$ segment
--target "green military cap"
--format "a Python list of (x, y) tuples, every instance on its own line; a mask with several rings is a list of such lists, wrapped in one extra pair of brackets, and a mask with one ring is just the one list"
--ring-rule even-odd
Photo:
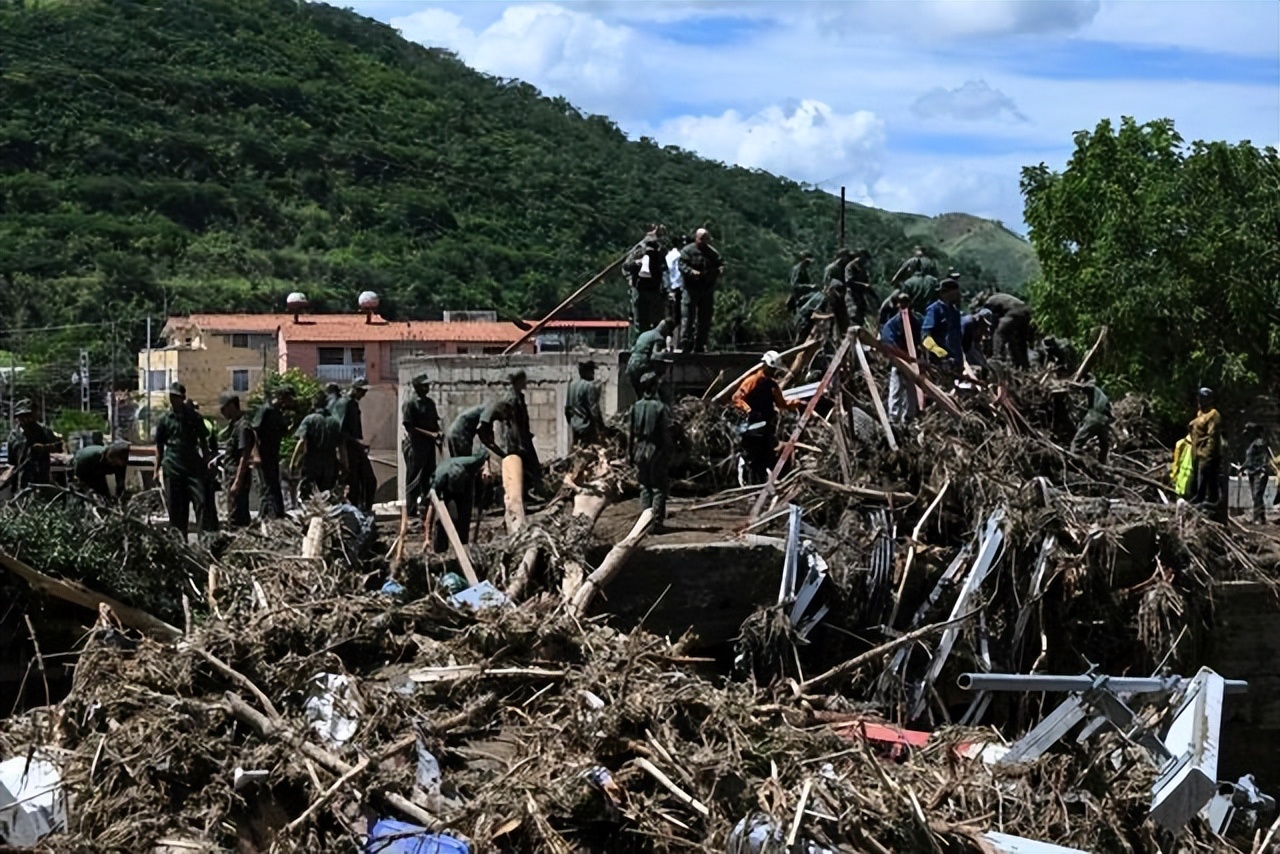
[(13, 415), (14, 417), (33, 414), (32, 402), (28, 399), (20, 399), (14, 406)]
[(938, 288), (939, 292), (959, 289), (959, 282), (952, 278), (944, 278), (939, 284)]
[(416, 387), (417, 386), (429, 385), (430, 381), (429, 377), (425, 372), (412, 377), (411, 384)]
[(240, 402), (240, 398), (238, 394), (234, 392), (228, 391), (220, 394), (218, 399), (219, 407), (220, 409), (233, 403), (239, 406)]
[(846, 247), (841, 247), (837, 253), (837, 257), (847, 258), (851, 256), (850, 250)]
[(527, 380), (527, 376), (525, 370), (519, 369), (509, 373), (508, 378), (509, 382), (513, 383)]
[(639, 383), (641, 388), (646, 391), (656, 386), (658, 379), (658, 375), (654, 372), (650, 371), (641, 375)]
[(296, 388), (290, 383), (281, 383), (274, 391), (275, 396), (292, 398), (296, 396)]
[(592, 360), (585, 360), (587, 361), (580, 362), (578, 366), (581, 368), (594, 370), (599, 366)]
[(368, 389), (368, 381), (363, 377), (358, 377), (351, 382), (351, 389)]
[(186, 395), (186, 391), (185, 386), (181, 383), (176, 381), (170, 384), (168, 392), (171, 395), (175, 395), (185, 397)]

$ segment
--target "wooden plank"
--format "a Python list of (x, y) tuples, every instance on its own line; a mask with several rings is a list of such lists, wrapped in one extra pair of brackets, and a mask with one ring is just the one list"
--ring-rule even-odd
[(867, 385), (875, 409), (884, 431), (887, 442), (891, 450), (897, 451), (898, 447), (894, 433), (864, 352), (861, 344), (855, 344), (853, 348), (860, 366), (861, 371)]
[[(763, 361), (757, 361), (751, 368), (741, 374), (713, 396), (712, 402), (721, 403), (728, 399), (746, 379), (763, 365)], [(818, 343), (815, 339), (793, 347), (780, 353), (780, 357), (784, 357), (809, 349)]]
[[(901, 312), (904, 329), (904, 336), (907, 346), (907, 351), (913, 364), (919, 365), (919, 359), (914, 340), (914, 333), (911, 321), (910, 308), (903, 308)], [(915, 386), (918, 410), (922, 411), (925, 404), (925, 398), (923, 390), (919, 386)]]
[(878, 352), (895, 365), (906, 379), (952, 414), (957, 416), (961, 414), (960, 408), (947, 393), (920, 373), (917, 366), (901, 358), (894, 349), (876, 339), (864, 330), (858, 329), (858, 339)]
[(793, 453), (795, 446), (838, 370), (843, 362), (854, 339), (851, 329), (832, 358), (827, 370), (814, 393), (808, 402), (790, 438), (784, 446), (777, 462), (769, 474), (766, 484), (762, 487), (749, 517), (749, 521), (755, 521), (776, 488), (776, 482), (783, 468)]
[(461, 541), (453, 521), (447, 509), (434, 490), (429, 491), (428, 496), (450, 543), (454, 549), (469, 585), (474, 586), (478, 584), (479, 580), (471, 561), (467, 549)]
[(512, 454), (502, 458), (501, 471), (504, 493), (504, 518), (508, 533), (513, 534), (525, 526), (523, 459), (519, 455)]
[(1100, 347), (1104, 342), (1108, 334), (1108, 326), (1103, 325), (1100, 330), (1094, 344), (1087, 353), (1077, 370), (1073, 376), (1073, 382), (1080, 382), (1082, 378), (1093, 361)]

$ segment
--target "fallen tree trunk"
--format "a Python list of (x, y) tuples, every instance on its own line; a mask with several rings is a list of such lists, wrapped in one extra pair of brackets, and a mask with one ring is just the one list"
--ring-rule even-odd
[(642, 513), (628, 535), (612, 548), (600, 565), (585, 581), (575, 593), (569, 605), (569, 612), (575, 616), (581, 617), (597, 594), (623, 567), (637, 545), (641, 542), (652, 526), (654, 519), (653, 511), (650, 507)]
[(510, 454), (502, 459), (501, 469), (504, 497), (504, 517), (507, 531), (510, 535), (524, 527), (525, 523), (523, 461), (518, 455)]
[(180, 639), (184, 635), (180, 629), (141, 610), (124, 604), (110, 597), (96, 592), (76, 582), (57, 579), (40, 572), (5, 552), (0, 550), (0, 564), (26, 582), (34, 589), (71, 603), (96, 611), (105, 606), (111, 610), (124, 625), (152, 634), (169, 641)]

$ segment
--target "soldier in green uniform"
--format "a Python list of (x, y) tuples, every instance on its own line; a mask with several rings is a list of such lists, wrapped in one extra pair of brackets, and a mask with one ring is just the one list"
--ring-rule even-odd
[(834, 260), (826, 266), (819, 284), (823, 289), (834, 280), (843, 285), (845, 281), (845, 270), (852, 256), (850, 250), (845, 247), (840, 247)]
[[(449, 513), (460, 540), (465, 545), (468, 541), (474, 497), (478, 491), (478, 484), (488, 456), (485, 451), (473, 455), (451, 457), (443, 461), (436, 467), (430, 486)], [(433, 548), (437, 553), (447, 551), (448, 543), (443, 527), (437, 519), (433, 529)]]
[(194, 505), (196, 517), (201, 520), (201, 530), (206, 530), (210, 514), (205, 509), (210, 460), (208, 430), (202, 418), (187, 402), (185, 388), (181, 383), (175, 382), (169, 388), (170, 409), (158, 418), (155, 437), (156, 449), (155, 477), (159, 481), (162, 476), (171, 526), (185, 535), (188, 531), (191, 509)]
[(1079, 454), (1090, 440), (1096, 440), (1098, 447), (1098, 460), (1105, 464), (1108, 458), (1110, 442), (1112, 415), (1111, 403), (1101, 388), (1094, 382), (1084, 386), (1089, 400), (1089, 408), (1071, 443), (1071, 451)]
[(937, 269), (933, 261), (929, 258), (923, 246), (918, 245), (914, 247), (914, 254), (905, 261), (895, 273), (890, 282), (890, 287), (897, 287), (909, 277), (918, 274), (929, 276)]
[(600, 386), (595, 380), (596, 364), (590, 360), (578, 364), (578, 378), (570, 382), (567, 391), (564, 411), (573, 439), (574, 447), (585, 446), (598, 443), (604, 436), (605, 426), (600, 404)]
[(671, 425), (667, 407), (657, 398), (658, 380), (656, 373), (649, 372), (639, 379), (643, 397), (632, 405), (629, 420), (628, 445), (628, 459), (637, 466), (637, 475), (641, 490), (641, 509), (653, 509), (655, 530), (660, 529), (665, 518), (669, 481), (668, 470), (672, 446)]
[(223, 472), (224, 488), (227, 498), (228, 522), (231, 527), (246, 527), (251, 521), (249, 502), (252, 479), (252, 460), (259, 444), (250, 420), (241, 407), (239, 396), (233, 392), (226, 392), (219, 397), (219, 412), (228, 423)]
[(51, 454), (62, 449), (62, 442), (52, 430), (37, 420), (30, 400), (22, 399), (15, 404), (13, 414), (16, 421), (15, 427), (8, 439), (8, 461), (17, 473), (18, 488), (51, 483)]
[(125, 477), (129, 458), (130, 446), (127, 442), (115, 442), (108, 446), (98, 445), (89, 445), (82, 448), (73, 455), (71, 467), (73, 475), (85, 488), (107, 500), (113, 498), (107, 480), (108, 474), (115, 477), (115, 499), (123, 497), (125, 489)]
[(665, 255), (661, 249), (658, 228), (649, 232), (624, 263), (623, 270), (629, 276), (632, 313), (631, 337), (633, 341), (641, 332), (650, 328), (666, 314), (664, 283), (666, 276), (666, 264)]
[[(524, 390), (527, 384), (527, 376), (523, 370), (516, 370), (509, 375), (509, 389), (505, 395), (487, 407), (481, 416), (478, 433), (482, 443), (500, 457), (515, 455), (520, 456), (523, 462), (524, 488), (526, 495), (541, 478), (541, 468), (534, 442)], [(497, 420), (504, 424), (503, 445), (497, 445), (493, 424)]]
[(421, 373), (412, 379), (413, 396), (406, 400), (402, 408), (402, 422), (405, 432), (402, 447), (406, 468), (406, 508), (410, 517), (417, 517), (420, 501), (426, 496), (432, 474), (436, 466), (436, 450), (442, 439), (440, 420), (435, 401), (429, 396), (430, 384), (428, 376)]
[(812, 281), (809, 268), (812, 261), (812, 255), (806, 251), (799, 258), (797, 262), (792, 268), (789, 281), (793, 294), (802, 289), (806, 291), (812, 288)]
[(251, 425), (257, 439), (258, 475), (260, 503), (259, 510), (260, 518), (285, 518), (285, 509), (281, 473), (281, 445), (289, 429), (284, 413), (293, 407), (295, 392), (291, 385), (285, 384), (278, 387), (270, 398), (264, 399), (252, 418)]
[(363, 378), (356, 378), (352, 383), (346, 395), (338, 398), (330, 412), (339, 421), (345, 462), (346, 484), (348, 488), (347, 500), (365, 513), (371, 512), (377, 484), (368, 453), (368, 445), (364, 440), (360, 402), (367, 392), (368, 382)]
[(912, 311), (924, 312), (937, 296), (939, 282), (936, 278), (922, 270), (914, 273), (901, 284), (901, 291), (910, 295)]
[(648, 372), (658, 372), (654, 359), (655, 355), (663, 351), (666, 338), (671, 330), (670, 320), (664, 319), (656, 327), (641, 334), (632, 348), (626, 369), (626, 373), (637, 395), (641, 394), (639, 383), (641, 377)]
[(289, 464), (291, 469), (296, 467), (298, 458), (302, 457), (302, 473), (299, 495), (302, 500), (307, 500), (317, 492), (333, 490), (337, 484), (338, 472), (338, 456), (341, 433), (339, 424), (329, 413), (329, 400), (326, 394), (318, 393), (313, 402), (313, 411), (303, 418), (295, 434), (298, 441)]
[(714, 292), (724, 264), (720, 253), (711, 246), (711, 236), (705, 227), (695, 231), (695, 240), (682, 249), (678, 260), (687, 306), (682, 334), (682, 350), (694, 352), (705, 352), (711, 326), (714, 307)]
[(844, 271), (844, 278), (851, 317), (854, 323), (862, 325), (875, 302), (876, 296), (871, 284), (870, 264), (871, 258), (869, 251), (864, 248), (859, 248), (853, 254)]
[(451, 457), (471, 456), (474, 452), (474, 444), (482, 416), (488, 406), (482, 404), (467, 409), (454, 418), (447, 429), (447, 446)]

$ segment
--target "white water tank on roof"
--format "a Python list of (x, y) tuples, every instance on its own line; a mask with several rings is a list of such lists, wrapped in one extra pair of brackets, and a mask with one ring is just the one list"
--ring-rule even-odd
[(307, 297), (301, 292), (291, 292), (286, 299), (286, 306), (289, 311), (294, 312), (305, 310), (309, 304)]
[(379, 297), (374, 291), (362, 291), (358, 298), (358, 305), (360, 310), (368, 312), (376, 310), (379, 305)]

